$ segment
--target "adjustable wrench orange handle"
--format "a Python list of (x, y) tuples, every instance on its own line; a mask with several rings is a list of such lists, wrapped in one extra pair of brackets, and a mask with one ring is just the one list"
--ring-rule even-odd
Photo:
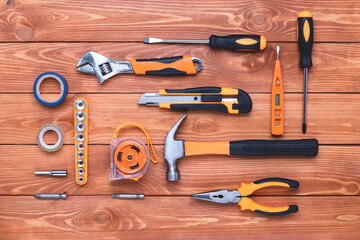
[(158, 75), (185, 75), (196, 74), (201, 68), (196, 69), (194, 63), (195, 60), (190, 56), (179, 56), (177, 57), (166, 58), (144, 59), (130, 60), (130, 62), (135, 73), (135, 74)]

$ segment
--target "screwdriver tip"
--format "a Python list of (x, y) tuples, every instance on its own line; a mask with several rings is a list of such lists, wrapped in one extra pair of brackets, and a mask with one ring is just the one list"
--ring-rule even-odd
[(158, 43), (163, 42), (163, 39), (155, 38), (144, 38), (144, 43), (150, 44), (153, 43)]
[(302, 127), (302, 131), (304, 135), (306, 132), (306, 123), (303, 123)]

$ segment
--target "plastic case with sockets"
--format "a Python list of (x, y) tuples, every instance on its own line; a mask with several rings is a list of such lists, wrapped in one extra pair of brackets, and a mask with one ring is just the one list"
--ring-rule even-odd
[(74, 122), (75, 144), (75, 166), (76, 182), (81, 185), (85, 184), (87, 181), (88, 164), (87, 160), (88, 144), (88, 104), (85, 98), (77, 98), (74, 103)]

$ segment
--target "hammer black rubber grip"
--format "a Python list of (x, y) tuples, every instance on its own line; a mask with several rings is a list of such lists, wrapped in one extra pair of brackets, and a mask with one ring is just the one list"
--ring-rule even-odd
[(316, 156), (318, 153), (318, 141), (315, 139), (304, 139), (300, 140), (254, 140), (232, 141), (230, 143), (230, 155), (244, 155), (251, 156), (274, 155), (288, 155), (311, 156)]

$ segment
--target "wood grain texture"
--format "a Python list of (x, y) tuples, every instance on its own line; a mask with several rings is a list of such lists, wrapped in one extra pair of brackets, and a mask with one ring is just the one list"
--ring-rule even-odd
[[(0, 130), (0, 144), (36, 144), (36, 134), (39, 128), (47, 123), (58, 124), (65, 131), (65, 144), (73, 144), (73, 103), (76, 97), (84, 96), (89, 102), (89, 144), (108, 144), (116, 127), (125, 122), (136, 122), (146, 128), (155, 144), (163, 144), (167, 133), (178, 120), (183, 116), (186, 112), (136, 105), (142, 94), (86, 94), (76, 95), (70, 94), (62, 104), (55, 108), (50, 108), (37, 102), (32, 94), (2, 94), (0, 98), (0, 111), (4, 114), (0, 115), (0, 121), (3, 126)], [(285, 134), (281, 139), (317, 138), (321, 144), (360, 144), (360, 123), (357, 118), (360, 114), (360, 94), (309, 94), (308, 99), (308, 133), (304, 136), (301, 131), (302, 115), (302, 94), (285, 94)], [(253, 110), (248, 114), (234, 115), (208, 111), (189, 111), (189, 115), (178, 131), (177, 138), (196, 141), (210, 141), (260, 139), (278, 139), (270, 135), (270, 94), (252, 94)], [(142, 133), (130, 130), (128, 136), (141, 137)]]
[(310, 1), (291, 1), (291, 6), (287, 0), (266, 1), (268, 0), (244, 1), (231, 0), (226, 2), (217, 0), (195, 2), (190, 0), (182, 1), (173, 0), (167, 1), (100, 1), (92, 0), (84, 2), (75, 0), (67, 1), (11, 0), (2, 0), (0, 10), (2, 14), (0, 28), (4, 29), (0, 32), (0, 41), (141, 41), (146, 37), (178, 38), (180, 37), (198, 39), (208, 38), (210, 34), (226, 35), (231, 34), (263, 34), (271, 41), (296, 41), (296, 19), (299, 12), (305, 9), (310, 9), (314, 17), (314, 24), (316, 29), (315, 41), (351, 42), (358, 41), (360, 29), (358, 23), (360, 19), (358, 12), (360, 8), (360, 2), (355, 0), (343, 1), (338, 0), (326, 1), (317, 1), (317, 5)]
[[(276, 46), (280, 45), (280, 59), (285, 92), (298, 93), (303, 92), (303, 70), (298, 66), (299, 62), (298, 48), (296, 43), (289, 43), (271, 44), (263, 51), (252, 53), (241, 53), (222, 50), (212, 50), (206, 46), (190, 45), (147, 45), (139, 43), (40, 43), (25, 44), (20, 43), (8, 43), (0, 45), (0, 59), (5, 63), (0, 65), (0, 73), (3, 80), (0, 88), (0, 92), (32, 92), (33, 85), (37, 76), (46, 71), (54, 71), (64, 76), (69, 86), (69, 92), (74, 93), (84, 92), (91, 93), (130, 93), (157, 92), (159, 88), (187, 88), (203, 86), (218, 86), (242, 89), (250, 93), (259, 92), (270, 92), (274, 66), (276, 58)], [(122, 74), (109, 79), (100, 85), (95, 75), (87, 75), (76, 70), (76, 64), (83, 55), (90, 50), (94, 50), (114, 60), (127, 60), (143, 58), (166, 57), (184, 55), (189, 55), (200, 58), (204, 63), (204, 68), (195, 76), (180, 76), (174, 77), (144, 76), (132, 74)], [(360, 73), (358, 69), (360, 62), (360, 44), (343, 44), (325, 43), (323, 44), (315, 44), (313, 52), (313, 66), (309, 71), (309, 77), (308, 91), (317, 93), (332, 92), (360, 92)], [(43, 90), (52, 92), (60, 90), (55, 87)], [(174, 87), (174, 82), (180, 83)]]
[[(66, 200), (38, 200), (30, 197), (0, 197), (0, 238), (31, 238), (42, 239), (55, 238), (74, 239), (79, 237), (89, 239), (111, 239), (115, 238), (138, 239), (207, 239), (217, 237), (224, 239), (233, 239), (241, 233), (241, 238), (252, 239), (273, 239), (288, 238), (325, 239), (355, 239), (359, 238), (360, 218), (360, 197), (257, 197), (253, 199), (264, 205), (280, 206), (290, 204), (299, 204), (299, 212), (290, 216), (272, 218), (245, 211), (240, 211), (239, 207), (235, 204), (228, 205), (204, 202), (188, 197), (147, 197), (143, 200), (120, 200), (102, 196), (80, 197), (70, 197)], [(14, 206), (13, 201), (17, 199), (22, 203)]]
[[(85, 1), (35, 0), (0, 0), (0, 153), (0, 239), (259, 239), (360, 239), (360, 93), (360, 13), (360, 2), (356, 0), (343, 1), (337, 0), (303, 1), (267, 0), (242, 1), (234, 0), (185, 1), (173, 0), (134, 1), (94, 0)], [(285, 135), (280, 139), (318, 138), (320, 144), (318, 157), (246, 157), (206, 156), (186, 157), (177, 162), (182, 176), (178, 182), (169, 182), (164, 178), (167, 166), (163, 158), (165, 137), (170, 128), (183, 116), (184, 112), (136, 105), (143, 92), (156, 92), (161, 88), (186, 88), (208, 86), (239, 88), (249, 92), (253, 101), (253, 110), (250, 114), (230, 115), (215, 112), (191, 111), (178, 132), (176, 138), (191, 141), (210, 141), (256, 139), (279, 139), (270, 136), (270, 89), (278, 44), (285, 90)], [(115, 60), (124, 60), (189, 55), (200, 58), (204, 63), (204, 69), (195, 76), (177, 77), (138, 76), (131, 74), (115, 76), (100, 85), (95, 77), (78, 72), (75, 66), (82, 55), (91, 49)], [(138, 182), (127, 180), (112, 182), (108, 180), (110, 164), (109, 142), (115, 128), (124, 122), (135, 122), (148, 129), (160, 161), (156, 165), (151, 163), (147, 172)], [(190, 194), (220, 189), (237, 189), (241, 182), (249, 182), (268, 177), (283, 177), (300, 181), (300, 188), (294, 191), (278, 188), (265, 189), (257, 192), (253, 199), (264, 205), (277, 206), (291, 204), (299, 204), (300, 212), (284, 217), (268, 217), (240, 210), (236, 204), (217, 204), (191, 199)], [(145, 37), (207, 39), (211, 34), (224, 35), (241, 33), (266, 35), (269, 46), (262, 52), (240, 53), (223, 50), (211, 50), (207, 45), (146, 45), (141, 42)], [(313, 67), (309, 70), (308, 131), (305, 136), (301, 132), (302, 112), (303, 70), (298, 66), (299, 56), (296, 40), (296, 16), (302, 10), (310, 10), (314, 16), (315, 40), (313, 55)], [(81, 95), (89, 100), (89, 182), (83, 187), (76, 185), (74, 177), (73, 101)], [(45, 107), (36, 101), (32, 92), (33, 84), (37, 76), (45, 71), (54, 71), (64, 75), (69, 86), (69, 94), (60, 106), (53, 108)], [(55, 153), (44, 152), (37, 146), (35, 137), (39, 128), (46, 123), (58, 124), (65, 131), (65, 145)], [(34, 170), (66, 169), (70, 174), (65, 178), (34, 176)], [(31, 196), (37, 193), (64, 193), (69, 195), (68, 200), (39, 200)], [(126, 200), (110, 199), (112, 193), (145, 193), (145, 200)], [(58, 89), (53, 81), (48, 81), (40, 88), (46, 97), (54, 98)], [(138, 130), (126, 129), (119, 137), (135, 137), (145, 141), (144, 136)], [(46, 142), (52, 143), (57, 139), (51, 134), (46, 136)]]
[[(181, 174), (181, 179), (176, 182), (169, 182), (165, 180), (167, 165), (163, 157), (163, 146), (156, 146), (156, 151), (160, 160), (158, 164), (151, 163), (146, 174), (139, 181), (127, 180), (109, 182), (108, 178), (110, 171), (110, 152), (108, 145), (89, 145), (89, 180), (85, 186), (75, 185), (74, 160), (74, 146), (66, 145), (56, 153), (46, 153), (36, 145), (30, 146), (2, 145), (0, 149), (0, 164), (2, 168), (2, 173), (0, 177), (0, 195), (32, 195), (38, 193), (60, 193), (65, 192), (71, 195), (92, 195), (120, 193), (143, 193), (147, 195), (187, 195), (220, 189), (235, 189), (239, 187), (241, 182), (251, 182), (259, 179), (271, 177), (281, 177), (295, 179), (300, 182), (300, 188), (295, 191), (279, 188), (266, 189), (256, 192), (260, 195), (360, 195), (360, 163), (358, 159), (360, 149), (356, 146), (321, 146), (319, 154), (316, 158), (292, 157), (246, 157), (206, 156), (188, 157), (178, 160), (177, 165)], [(68, 169), (68, 177), (64, 178), (35, 176), (34, 170), (49, 170), (52, 169)]]

